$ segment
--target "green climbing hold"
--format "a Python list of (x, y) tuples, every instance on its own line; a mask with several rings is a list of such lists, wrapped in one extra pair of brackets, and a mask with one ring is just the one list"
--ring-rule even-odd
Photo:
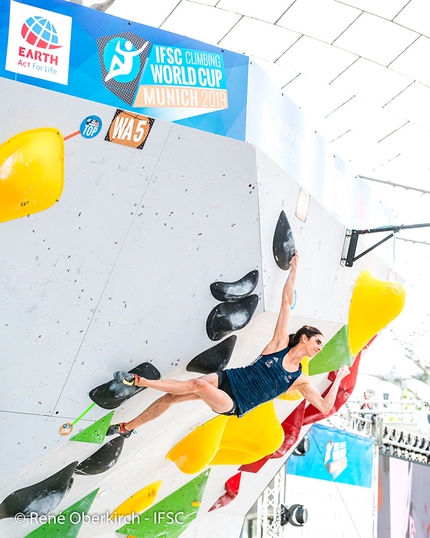
[(100, 488), (97, 489), (68, 508), (55, 517), (45, 516), (49, 521), (30, 533), (24, 538), (49, 538), (53, 537), (70, 538), (76, 538), (82, 526), (84, 519), (88, 512)]
[(138, 516), (133, 517), (133, 521), (116, 530), (117, 533), (130, 535), (137, 538), (151, 538), (158, 536), (165, 538), (176, 538), (193, 522), (197, 515), (209, 474), (210, 468), (192, 480), (149, 509)]
[(71, 440), (76, 441), (86, 442), (98, 444), (102, 444), (104, 442), (107, 430), (110, 425), (114, 412), (112, 411), (106, 415), (95, 422), (91, 425), (75, 435), (71, 437)]
[(322, 349), (309, 363), (309, 375), (314, 375), (337, 370), (341, 365), (346, 364), (347, 366), (351, 366), (354, 360), (349, 351), (348, 344), (348, 335), (347, 326), (345, 325), (326, 343)]

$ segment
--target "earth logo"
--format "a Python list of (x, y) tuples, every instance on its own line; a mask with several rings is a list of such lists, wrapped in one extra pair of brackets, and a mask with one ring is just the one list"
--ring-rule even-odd
[(38, 16), (34, 16), (27, 19), (23, 25), (20, 33), (27, 43), (36, 47), (44, 49), (56, 49), (62, 47), (58, 43), (58, 34), (53, 24), (45, 18)]

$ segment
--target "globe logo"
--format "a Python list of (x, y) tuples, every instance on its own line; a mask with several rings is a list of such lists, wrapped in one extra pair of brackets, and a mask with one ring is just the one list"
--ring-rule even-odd
[(58, 35), (54, 25), (47, 20), (47, 19), (40, 16), (35, 16), (27, 19), (23, 25), (20, 33), (27, 43), (36, 47), (44, 49), (56, 49), (62, 47), (58, 43)]

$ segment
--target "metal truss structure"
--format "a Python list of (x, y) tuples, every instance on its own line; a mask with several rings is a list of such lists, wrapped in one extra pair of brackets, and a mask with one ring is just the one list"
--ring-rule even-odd
[[(327, 424), (335, 428), (374, 439), (375, 443), (375, 455), (382, 454), (430, 465), (430, 436), (425, 434), (418, 434), (402, 429), (402, 425), (386, 422), (391, 415), (407, 415), (416, 412), (415, 405), (423, 406), (423, 402), (408, 401), (402, 402), (392, 402), (385, 400), (350, 400), (344, 407), (342, 411), (326, 420)], [(273, 478), (247, 516), (241, 538), (282, 538), (284, 530), (280, 523), (281, 504), (285, 503), (286, 481), (286, 463), (284, 463)], [(375, 459), (373, 478), (375, 485), (377, 480), (378, 465), (377, 458)], [(376, 522), (377, 518), (375, 513), (375, 520), (374, 536), (377, 536)], [(375, 488), (375, 511), (377, 504), (377, 488)], [(413, 412), (407, 409), (413, 407)]]
[(341, 421), (335, 426), (352, 431), (359, 432), (374, 438), (380, 454), (383, 454), (430, 465), (430, 436), (426, 433), (416, 433), (406, 430), (403, 425), (390, 422), (386, 422), (387, 418), (398, 415), (409, 415), (416, 412), (416, 405), (427, 407), (429, 405), (419, 401), (390, 402), (386, 400), (359, 400), (348, 402), (344, 412), (339, 413), (329, 422)]

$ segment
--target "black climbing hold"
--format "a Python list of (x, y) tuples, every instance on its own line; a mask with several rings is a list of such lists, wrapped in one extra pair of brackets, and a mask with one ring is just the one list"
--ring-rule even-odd
[(258, 296), (254, 294), (234, 303), (222, 303), (216, 306), (210, 313), (207, 319), (206, 326), (207, 333), (210, 339), (215, 341), (221, 339), (232, 331), (239, 330), (246, 326), (249, 322), (258, 304)]
[(237, 338), (236, 334), (231, 336), (222, 341), (218, 344), (206, 350), (198, 355), (189, 362), (186, 368), (186, 371), (207, 374), (219, 371), (225, 369), (231, 357)]
[(54, 511), (59, 504), (70, 489), (73, 483), (73, 474), (78, 463), (77, 461), (70, 464), (55, 474), (40, 482), (18, 490), (10, 494), (0, 505), (0, 519), (13, 517), (17, 514), (22, 513), (25, 517), (29, 517), (33, 514), (42, 515), (46, 515)]
[[(129, 398), (145, 389), (145, 387), (128, 386), (113, 379), (110, 381), (95, 388), (90, 391), (89, 396), (96, 404), (105, 409), (112, 409), (116, 408)], [(133, 369), (129, 371), (138, 375), (138, 376), (153, 380), (160, 379), (161, 375), (157, 368), (148, 362), (144, 362)]]
[(78, 465), (76, 468), (75, 474), (84, 475), (93, 475), (102, 473), (112, 468), (117, 462), (122, 451), (125, 439), (119, 435), (105, 444), (98, 450)]
[(291, 261), (295, 252), (295, 244), (292, 231), (284, 210), (282, 210), (278, 219), (273, 240), (273, 253), (276, 263), (281, 269), (286, 270), (290, 269), (291, 265)]
[(254, 290), (257, 285), (259, 277), (258, 270), (254, 270), (245, 275), (243, 278), (235, 282), (215, 282), (210, 285), (211, 292), (215, 299), (221, 301), (234, 302), (249, 296)]

